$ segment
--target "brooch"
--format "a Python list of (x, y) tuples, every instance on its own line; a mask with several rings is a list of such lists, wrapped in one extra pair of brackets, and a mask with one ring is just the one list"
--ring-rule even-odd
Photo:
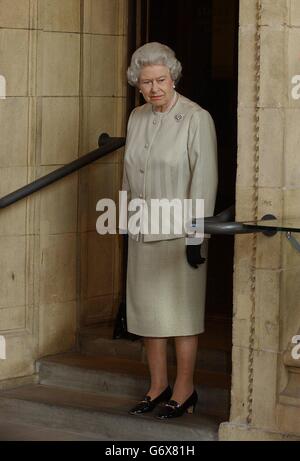
[(183, 114), (179, 114), (181, 113), (175, 115), (175, 120), (179, 122), (180, 121), (183, 119)]

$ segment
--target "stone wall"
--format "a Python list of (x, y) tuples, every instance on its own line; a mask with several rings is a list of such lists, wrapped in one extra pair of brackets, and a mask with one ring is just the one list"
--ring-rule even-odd
[[(105, 131), (112, 136), (125, 136), (126, 128), (127, 84), (126, 76), (127, 62), (127, 0), (84, 0), (84, 14), (85, 20), (82, 48), (83, 56), (82, 97), (82, 118), (80, 146), (80, 153), (88, 152), (96, 148), (99, 134)], [(116, 235), (99, 236), (96, 231), (96, 221), (99, 214), (96, 210), (96, 202), (103, 197), (112, 198), (117, 202), (123, 170), (123, 149), (103, 158), (80, 172), (79, 194), (80, 200), (79, 204), (80, 268), (80, 301), (79, 322), (81, 327), (111, 320), (119, 304), (121, 287), (121, 239)]]
[[(0, 99), (0, 197), (96, 148), (98, 135), (104, 131), (116, 136), (124, 135), (125, 125), (126, 82), (125, 78), (127, 18), (127, 0), (0, 0), (0, 73), (6, 80), (6, 99)], [(75, 346), (76, 331), (81, 325), (111, 318), (119, 296), (119, 268), (120, 246), (114, 237), (99, 237), (95, 230), (96, 218), (96, 202), (102, 197), (113, 197), (119, 188), (122, 153), (118, 152), (0, 212), (0, 334), (6, 338), (7, 358), (0, 361), (0, 380), (3, 387), (10, 380), (34, 374), (34, 362), (37, 357), (64, 351)]]
[[(300, 298), (299, 285), (300, 256), (291, 246), (284, 234), (279, 233), (273, 237), (267, 237), (261, 234), (237, 236), (235, 245), (233, 347), (232, 401), (230, 423), (220, 425), (220, 439), (262, 440), (300, 438), (300, 360), (291, 360), (291, 342), (293, 336), (300, 333)], [(296, 0), (241, 0), (240, 6), (238, 128), (239, 134), (238, 146), (237, 197), (237, 220), (250, 220), (260, 218), (269, 212), (280, 218), (299, 218), (300, 166), (298, 159), (300, 144), (300, 101), (292, 98), (292, 77), (300, 72), (300, 2)]]

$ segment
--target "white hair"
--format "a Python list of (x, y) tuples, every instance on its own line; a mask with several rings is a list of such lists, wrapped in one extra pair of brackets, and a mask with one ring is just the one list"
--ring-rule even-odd
[(175, 84), (181, 79), (182, 69), (181, 63), (177, 59), (173, 50), (167, 46), (157, 42), (150, 42), (137, 49), (133, 54), (131, 59), (131, 63), (127, 71), (128, 83), (133, 86), (137, 86), (141, 69), (145, 66), (150, 65), (164, 65), (169, 68), (171, 77)]

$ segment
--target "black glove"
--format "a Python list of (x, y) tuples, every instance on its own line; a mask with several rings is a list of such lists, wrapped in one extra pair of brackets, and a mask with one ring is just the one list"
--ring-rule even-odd
[(201, 264), (205, 263), (206, 259), (201, 256), (201, 244), (197, 245), (186, 245), (186, 254), (187, 260), (190, 266), (196, 269), (197, 269), (199, 264)]

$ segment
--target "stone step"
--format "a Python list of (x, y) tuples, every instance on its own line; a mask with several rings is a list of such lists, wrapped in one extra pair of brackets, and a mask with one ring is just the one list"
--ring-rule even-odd
[(36, 384), (25, 386), (12, 390), (0, 392), (0, 420), (11, 423), (16, 421), (20, 424), (31, 424), (37, 427), (44, 427), (77, 433), (79, 437), (95, 437), (99, 440), (153, 441), (176, 441), (217, 440), (217, 436), (220, 419), (201, 415), (198, 410), (192, 415), (186, 414), (179, 418), (168, 421), (160, 421), (154, 418), (153, 414), (138, 416), (132, 416), (128, 414), (128, 410), (136, 401), (127, 397), (105, 394), (94, 394), (71, 389)]
[[(102, 325), (104, 326), (89, 327), (84, 329), (79, 336), (79, 347), (82, 352), (91, 355), (97, 355), (110, 356), (127, 358), (128, 359), (139, 360), (146, 364), (146, 352), (141, 339), (134, 341), (122, 339), (112, 340), (113, 328), (111, 325)], [(231, 350), (226, 339), (221, 340), (216, 338), (216, 349), (211, 337), (210, 341), (199, 336), (199, 345), (197, 357), (196, 368), (227, 373), (231, 374)], [(176, 359), (174, 342), (171, 338), (168, 343), (168, 362), (172, 365), (176, 365)], [(217, 332), (213, 333), (217, 336)]]
[(63, 429), (54, 429), (37, 424), (23, 423), (19, 423), (19, 417), (15, 418), (11, 417), (9, 422), (7, 419), (3, 420), (0, 414), (0, 442), (7, 441), (13, 442), (14, 441), (37, 441), (41, 442), (50, 441), (97, 441), (97, 438), (92, 436), (86, 436)]
[[(37, 361), (37, 371), (39, 375), (39, 383), (44, 385), (77, 390), (90, 393), (99, 394), (105, 393), (139, 399), (145, 394), (149, 385), (149, 376), (147, 364), (137, 361), (119, 357), (91, 356), (75, 352), (45, 357)], [(195, 383), (199, 398), (198, 409), (205, 414), (217, 415), (227, 419), (229, 410), (230, 386), (230, 380), (227, 374), (223, 373), (204, 370), (195, 370)], [(169, 372), (170, 384), (174, 383), (176, 368), (171, 366)]]

